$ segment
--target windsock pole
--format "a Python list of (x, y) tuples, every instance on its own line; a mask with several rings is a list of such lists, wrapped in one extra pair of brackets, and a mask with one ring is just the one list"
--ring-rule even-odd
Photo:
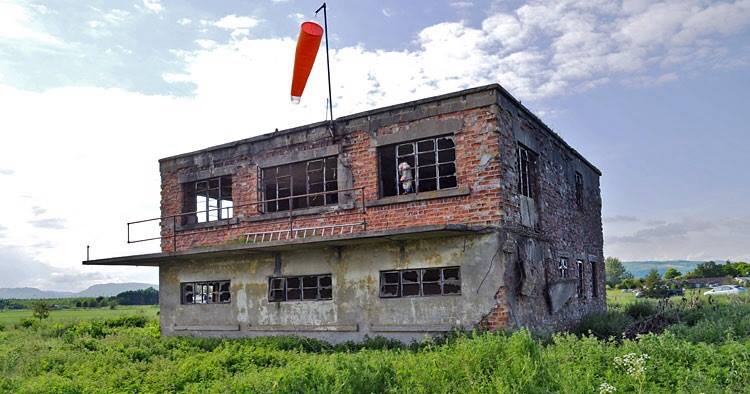
[(328, 104), (329, 102), (330, 125), (332, 136), (335, 136), (334, 131), (334, 118), (332, 110), (333, 106), (332, 101), (331, 76), (330, 70), (329, 47), (328, 31), (327, 22), (327, 9), (325, 1), (315, 12), (316, 17), (322, 8), (324, 16), (324, 28), (326, 51), (327, 75), (329, 97)]

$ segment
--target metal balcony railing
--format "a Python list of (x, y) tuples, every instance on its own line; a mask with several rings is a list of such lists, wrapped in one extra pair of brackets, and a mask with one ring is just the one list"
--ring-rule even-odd
[[(223, 220), (204, 222), (207, 227), (199, 230), (187, 226), (183, 229), (178, 229), (178, 219), (181, 226), (184, 218), (216, 211), (224, 211), (233, 210), (233, 215), (237, 214), (238, 209), (254, 206), (260, 208), (271, 202), (286, 201), (289, 206), (288, 210), (275, 212), (287, 212), (288, 229), (270, 230), (244, 234), (246, 243), (257, 242), (260, 235), (261, 241), (273, 239), (266, 236), (272, 233), (276, 236), (276, 240), (282, 240), (281, 236), (285, 234), (285, 239), (306, 238), (310, 233), (310, 236), (325, 236), (327, 232), (331, 235), (342, 234), (345, 229), (353, 232), (355, 226), (360, 226), (366, 232), (367, 224), (367, 210), (365, 202), (364, 186), (333, 191), (319, 192), (272, 199), (262, 200), (240, 204), (228, 207), (182, 213), (153, 218), (127, 222), (127, 244), (158, 240), (171, 239), (173, 252), (177, 250), (177, 238), (191, 235), (223, 230), (230, 226), (234, 228), (251, 227), (257, 227), (260, 222), (249, 224), (245, 222), (233, 222)], [(311, 215), (295, 215), (294, 200), (311, 196), (323, 196), (324, 202), (328, 195), (337, 195), (340, 205), (342, 200), (342, 194), (356, 192), (360, 194), (359, 198), (351, 198), (353, 205), (352, 209), (359, 209), (363, 219), (355, 223), (323, 225), (319, 226), (295, 228), (294, 224), (297, 217)], [(160, 236), (135, 239), (131, 239), (131, 226), (159, 221)], [(165, 223), (169, 224), (166, 229), (171, 231), (165, 231)], [(261, 209), (257, 211), (263, 213)]]

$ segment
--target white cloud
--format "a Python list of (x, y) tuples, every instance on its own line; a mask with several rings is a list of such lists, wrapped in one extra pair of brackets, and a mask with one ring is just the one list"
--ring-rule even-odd
[(474, 6), (474, 3), (471, 1), (453, 1), (449, 3), (450, 6), (454, 8), (470, 8)]
[(192, 20), (188, 18), (182, 18), (178, 20), (177, 23), (183, 26), (186, 26), (191, 24), (192, 22)]
[[(254, 17), (229, 15), (215, 22), (199, 20), (201, 27), (214, 26), (231, 31), (235, 37), (222, 43), (204, 39), (195, 41), (197, 48), (170, 51), (185, 65), (183, 70), (162, 73), (162, 79), (170, 83), (191, 85), (196, 88), (190, 97), (142, 94), (119, 89), (64, 87), (37, 92), (24, 91), (0, 84), (0, 130), (15, 130), (0, 143), (1, 167), (19, 169), (19, 173), (3, 175), (3, 188), (14, 192), (1, 194), (2, 205), (15, 207), (2, 215), (5, 232), (0, 245), (38, 245), (34, 259), (55, 267), (78, 267), (87, 244), (92, 245), (92, 259), (158, 250), (158, 243), (125, 245), (123, 234), (123, 222), (159, 215), (159, 187), (158, 158), (324, 119), (327, 93), (323, 52), (319, 55), (300, 106), (290, 105), (289, 90), (296, 37), (253, 39), (247, 35), (260, 21)], [(667, 22), (675, 36), (688, 29), (695, 38), (687, 44), (657, 36), (652, 31), (638, 32), (633, 27), (642, 17), (658, 24), (658, 18), (643, 16), (655, 8), (634, 1), (620, 7), (594, 2), (538, 2), (507, 13), (491, 15), (477, 28), (464, 22), (442, 23), (421, 30), (408, 50), (373, 50), (360, 46), (331, 48), (335, 112), (337, 116), (496, 81), (524, 101), (553, 96), (617, 81), (626, 81), (646, 75), (656, 76), (645, 84), (662, 83), (680, 77), (679, 66), (692, 63), (691, 50), (706, 59), (722, 55), (711, 48), (717, 43), (700, 39), (741, 31), (748, 22), (741, 18), (726, 32), (687, 20), (702, 12), (729, 12), (715, 6), (689, 2), (696, 11), (676, 23), (669, 14)], [(64, 219), (65, 231), (34, 227), (33, 206), (43, 206), (50, 218)], [(91, 268), (103, 272), (144, 272), (125, 267), (118, 271), (114, 268)], [(744, 2), (729, 3), (740, 16)], [(44, 157), (55, 166), (39, 165), (37, 157)], [(25, 146), (35, 146), (36, 155), (28, 156)], [(85, 146), (70, 141), (88, 141)], [(52, 241), (53, 248), (40, 246)]]
[(142, 0), (142, 3), (145, 8), (150, 11), (156, 14), (162, 13), (161, 12), (165, 9), (162, 5), (159, 0)]
[(224, 17), (213, 23), (215, 26), (220, 28), (229, 30), (242, 29), (249, 29), (257, 26), (260, 21), (256, 18), (248, 16), (239, 16), (232, 14)]
[(298, 13), (292, 13), (294, 14), (289, 14), (287, 17), (291, 19), (293, 19), (299, 23), (303, 22), (306, 19), (304, 14)]
[(386, 17), (390, 17), (391, 16), (391, 12), (388, 8), (385, 8), (381, 9), (382, 14)]
[(0, 1), (0, 41), (7, 40), (21, 40), (46, 45), (59, 46), (63, 43), (56, 37), (46, 32), (32, 16), (32, 12), (20, 5), (5, 1)]

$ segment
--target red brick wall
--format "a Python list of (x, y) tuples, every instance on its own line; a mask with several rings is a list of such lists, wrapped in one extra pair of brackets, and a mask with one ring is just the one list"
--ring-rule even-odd
[[(386, 205), (368, 208), (365, 216), (360, 208), (349, 210), (294, 218), (294, 227), (304, 227), (327, 224), (356, 222), (366, 218), (368, 231), (438, 224), (489, 224), (501, 222), (505, 208), (501, 207), (500, 186), (499, 135), (496, 131), (497, 120), (491, 106), (435, 116), (431, 119), (460, 118), (462, 126), (455, 132), (457, 177), (459, 187), (470, 187), (470, 195)], [(203, 160), (202, 165), (169, 166), (162, 168), (162, 216), (178, 214), (182, 211), (182, 190), (177, 175), (228, 165), (238, 166), (232, 176), (234, 205), (242, 205), (259, 200), (256, 161), (295, 150), (311, 149), (332, 144), (328, 139), (289, 145), (269, 150), (253, 157), (245, 154), (219, 160)], [(367, 130), (355, 130), (338, 139), (342, 154), (338, 157), (350, 163), (354, 188), (364, 187), (365, 201), (378, 200), (378, 171), (377, 150)], [(178, 231), (177, 250), (239, 241), (245, 233), (285, 229), (289, 227), (288, 218), (255, 222), (242, 221), (235, 225), (197, 230)], [(403, 132), (409, 128), (410, 123), (403, 122), (384, 126), (377, 130), (378, 136)], [(162, 243), (162, 251), (172, 251), (171, 220), (162, 225), (162, 235), (167, 236)], [(254, 206), (235, 209), (234, 216), (242, 219), (259, 214)], [(361, 195), (357, 192), (355, 199), (361, 202)]]

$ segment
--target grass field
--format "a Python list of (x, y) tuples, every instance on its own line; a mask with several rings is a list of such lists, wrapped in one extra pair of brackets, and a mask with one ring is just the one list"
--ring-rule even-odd
[[(104, 318), (110, 318), (127, 315), (137, 315), (142, 314), (150, 318), (156, 317), (159, 307), (155, 305), (153, 306), (119, 306), (115, 309), (103, 308), (75, 308), (50, 311), (49, 321), (54, 322), (71, 322), (85, 320)], [(19, 323), (23, 319), (32, 317), (32, 310), (0, 310), (0, 324), (5, 325), (11, 325)]]
[[(25, 393), (328, 393), (696, 393), (750, 393), (750, 297), (730, 297), (717, 302), (700, 297), (690, 302), (678, 302), (670, 311), (673, 319), (664, 333), (640, 335), (626, 340), (613, 322), (643, 322), (651, 316), (633, 317), (638, 313), (657, 310), (654, 300), (629, 301), (633, 294), (613, 292), (614, 306), (606, 315), (593, 317), (576, 332), (537, 337), (524, 330), (513, 333), (461, 333), (408, 346), (381, 338), (335, 346), (320, 341), (291, 337), (268, 337), (237, 339), (221, 339), (161, 337), (154, 307), (60, 311), (53, 311), (49, 319), (0, 328), (0, 392)], [(614, 329), (612, 336), (598, 337), (587, 327)]]
[[(633, 292), (624, 292), (623, 290), (615, 289), (607, 289), (607, 302), (611, 305), (621, 305), (631, 303), (637, 300)], [(705, 288), (703, 289), (686, 289), (684, 295), (686, 298), (698, 296), (705, 299), (702, 293), (710, 289)], [(683, 296), (670, 297), (671, 302), (675, 302), (681, 300)]]

